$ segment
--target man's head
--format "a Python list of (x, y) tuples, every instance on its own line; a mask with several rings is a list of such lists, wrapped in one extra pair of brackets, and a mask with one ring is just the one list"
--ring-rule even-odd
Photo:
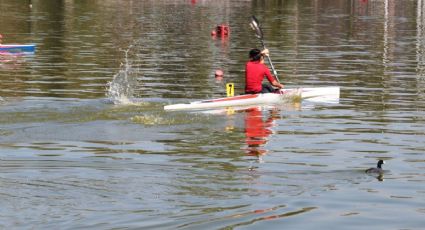
[(262, 57), (261, 50), (257, 49), (252, 49), (249, 53), (249, 59), (252, 61), (257, 61), (261, 60)]

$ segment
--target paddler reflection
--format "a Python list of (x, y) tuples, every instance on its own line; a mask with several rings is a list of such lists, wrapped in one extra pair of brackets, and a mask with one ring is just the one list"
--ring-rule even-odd
[(272, 127), (276, 126), (274, 120), (278, 119), (279, 112), (277, 108), (271, 110), (266, 118), (263, 117), (263, 113), (260, 107), (253, 107), (245, 110), (245, 130), (247, 149), (247, 155), (257, 157), (260, 162), (264, 161), (261, 157), (269, 152), (263, 147), (268, 141), (269, 136), (273, 133)]

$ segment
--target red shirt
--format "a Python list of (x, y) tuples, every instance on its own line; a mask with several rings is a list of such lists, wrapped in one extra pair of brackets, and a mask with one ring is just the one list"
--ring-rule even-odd
[(267, 66), (259, 61), (250, 61), (246, 63), (245, 72), (245, 92), (248, 93), (260, 93), (262, 90), (262, 82), (265, 76), (266, 76), (269, 82), (271, 83), (275, 80)]

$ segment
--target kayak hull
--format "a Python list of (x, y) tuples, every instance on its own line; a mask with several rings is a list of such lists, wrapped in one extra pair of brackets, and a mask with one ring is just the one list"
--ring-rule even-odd
[(292, 101), (297, 100), (314, 98), (321, 97), (326, 97), (339, 98), (339, 87), (319, 87), (317, 88), (301, 88), (283, 89), (276, 93), (254, 94), (249, 94), (223, 98), (214, 99), (197, 101), (189, 103), (168, 105), (164, 106), (164, 110), (168, 111), (187, 110), (193, 110), (212, 109), (228, 107), (247, 106), (253, 105), (276, 104), (284, 102)]
[(35, 49), (36, 45), (34, 44), (3, 44), (1, 45), (0, 46), (0, 52), (24, 52), (31, 53), (35, 52)]

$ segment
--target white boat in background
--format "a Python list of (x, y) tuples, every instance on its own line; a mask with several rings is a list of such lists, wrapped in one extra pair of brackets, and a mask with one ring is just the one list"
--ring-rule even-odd
[(330, 102), (335, 102), (335, 100), (339, 100), (340, 91), (340, 87), (319, 87), (315, 88), (294, 88), (282, 89), (277, 93), (253, 94), (248, 94), (229, 97), (215, 99), (196, 101), (189, 103), (168, 105), (164, 106), (164, 110), (168, 111), (189, 110), (200, 110), (220, 108), (233, 107), (256, 105), (277, 104), (287, 102), (306, 100)]

